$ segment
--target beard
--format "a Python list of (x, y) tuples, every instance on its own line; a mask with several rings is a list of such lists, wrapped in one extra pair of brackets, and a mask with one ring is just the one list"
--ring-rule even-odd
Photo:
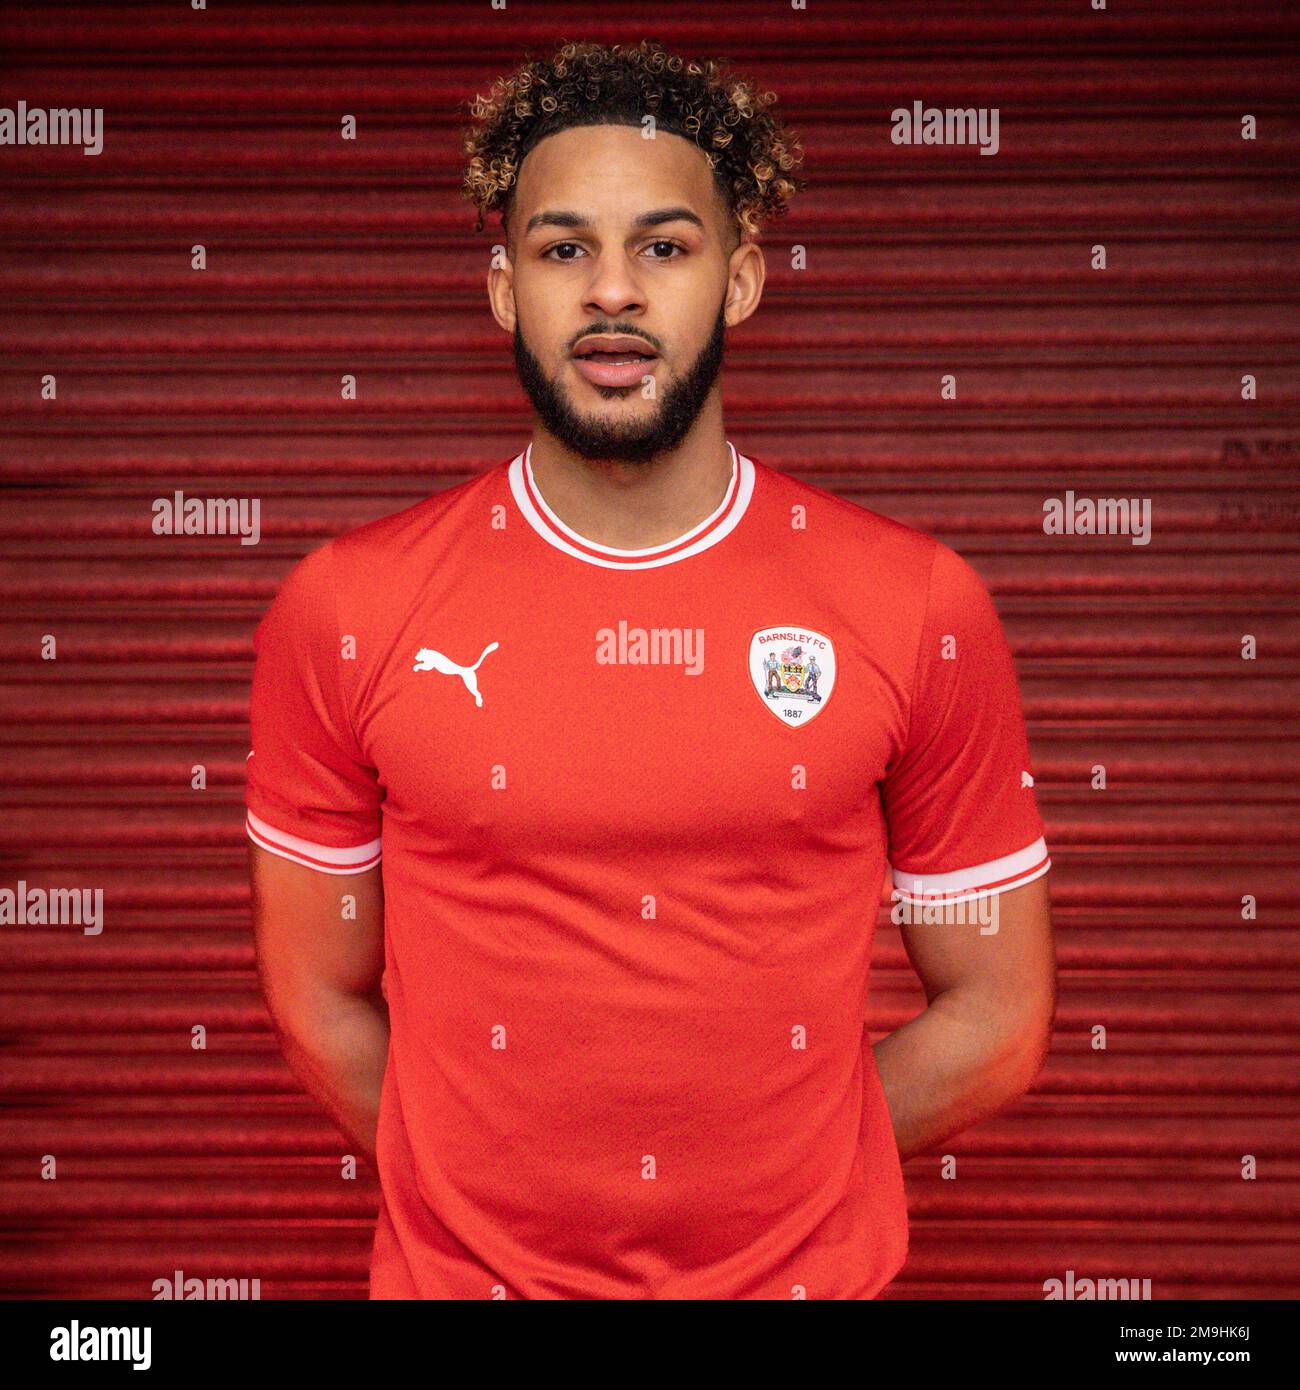
[[(647, 418), (618, 422), (579, 413), (555, 382), (547, 377), (539, 361), (525, 345), (517, 320), (514, 333), (514, 354), (518, 377), (544, 428), (569, 450), (586, 459), (644, 464), (676, 447), (687, 434), (702, 409), (721, 369), (724, 353), (725, 325), (724, 305), (720, 304), (710, 337), (686, 372), (663, 386), (657, 407)], [(607, 398), (620, 397), (639, 388), (596, 388)], [(592, 331), (617, 332), (629, 330), (617, 326)]]

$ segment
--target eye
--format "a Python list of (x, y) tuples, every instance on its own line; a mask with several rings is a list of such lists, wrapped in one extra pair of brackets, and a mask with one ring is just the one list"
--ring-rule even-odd
[[(548, 248), (543, 254), (543, 258), (556, 260), (562, 263), (567, 263), (587, 254), (584, 247), (575, 242), (568, 241), (558, 243)], [(684, 255), (687, 248), (676, 242), (669, 239), (661, 238), (649, 243), (646, 250), (652, 253), (650, 259), (664, 260), (677, 258), (676, 253)]]
[(575, 258), (568, 256), (552, 256), (554, 252), (565, 250), (582, 251), (582, 249), (577, 243), (571, 242), (561, 242), (547, 249), (543, 254), (543, 258), (551, 258), (566, 262)]

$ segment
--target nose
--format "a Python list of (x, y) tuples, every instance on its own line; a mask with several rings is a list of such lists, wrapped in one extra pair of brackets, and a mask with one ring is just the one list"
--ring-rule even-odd
[(587, 312), (602, 314), (611, 318), (630, 312), (640, 311), (645, 308), (645, 295), (628, 257), (621, 248), (606, 248), (597, 256), (592, 257), (593, 263), (590, 278), (585, 288), (584, 308)]

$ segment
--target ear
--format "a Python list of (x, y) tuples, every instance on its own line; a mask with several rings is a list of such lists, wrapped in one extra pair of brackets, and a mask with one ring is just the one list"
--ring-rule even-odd
[(492, 250), (492, 261), (487, 274), (487, 288), (490, 308), (494, 318), (504, 331), (513, 336), (517, 319), (513, 291), (513, 266), (504, 241), (495, 244)]
[(760, 303), (766, 275), (765, 259), (762, 251), (756, 241), (743, 239), (729, 257), (727, 295), (724, 306), (726, 327), (734, 327), (752, 315)]

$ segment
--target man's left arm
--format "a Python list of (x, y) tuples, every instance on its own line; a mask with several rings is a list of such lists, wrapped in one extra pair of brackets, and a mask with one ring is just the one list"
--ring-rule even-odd
[(1050, 913), (1049, 871), (1025, 885), (990, 897), (984, 905), (991, 920), (983, 927), (974, 912), (951, 907), (932, 916), (970, 919), (964, 924), (923, 924), (924, 913), (899, 903), (904, 947), (925, 989), (928, 1006), (915, 1018), (876, 1043), (873, 1050), (902, 1159), (927, 1150), (1010, 1104), (1030, 1087), (1046, 1059), (1056, 1004), (1056, 964)]

